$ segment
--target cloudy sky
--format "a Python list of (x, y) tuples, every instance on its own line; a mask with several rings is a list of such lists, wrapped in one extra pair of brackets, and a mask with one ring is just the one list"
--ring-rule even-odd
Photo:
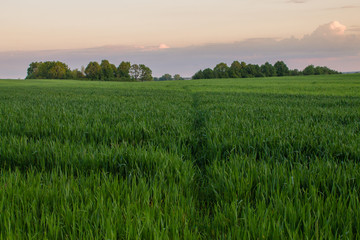
[(130, 1), (108, 0), (64, 0), (60, 1), (38, 0), (2, 0), (0, 11), (0, 78), (23, 78), (26, 74), (26, 69), (30, 62), (35, 61), (58, 60), (66, 62), (71, 68), (79, 68), (90, 61), (106, 59), (117, 65), (123, 60), (145, 64), (152, 68), (155, 76), (160, 76), (165, 73), (179, 73), (184, 76), (190, 76), (201, 68), (212, 67), (221, 61), (231, 64), (234, 59), (251, 63), (261, 64), (267, 61), (273, 63), (278, 60), (283, 60), (292, 68), (302, 68), (309, 64), (325, 65), (340, 71), (351, 71), (360, 70), (360, 2), (356, 0), (189, 0), (134, 0)]

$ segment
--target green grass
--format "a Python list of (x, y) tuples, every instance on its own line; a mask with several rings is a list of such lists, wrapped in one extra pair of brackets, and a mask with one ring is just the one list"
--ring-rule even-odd
[(0, 239), (254, 239), (355, 239), (360, 237), (360, 80), (360, 74), (344, 75), (250, 79), (229, 79), (132, 83), (43, 80), (30, 80), (22, 81), (0, 80)]

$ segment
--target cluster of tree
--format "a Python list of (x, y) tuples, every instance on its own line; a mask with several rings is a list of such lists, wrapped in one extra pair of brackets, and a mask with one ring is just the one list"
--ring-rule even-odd
[(83, 75), (80, 71), (76, 70), (72, 71), (69, 68), (65, 63), (52, 61), (53, 62), (32, 62), (27, 70), (27, 79), (66, 79), (77, 78), (78, 73), (81, 77)]
[(112, 64), (107, 60), (102, 60), (100, 65), (98, 62), (90, 62), (85, 69), (83, 66), (80, 71), (79, 69), (72, 70), (64, 63), (58, 61), (36, 62), (32, 62), (29, 67), (27, 71), (27, 79), (87, 79), (92, 80), (115, 81), (149, 81), (153, 80), (152, 74), (152, 70), (143, 64), (132, 64), (129, 62), (121, 62), (117, 68), (114, 64)]
[(107, 60), (102, 60), (101, 64), (94, 62), (90, 62), (85, 69), (86, 78), (93, 80), (99, 80), (112, 81), (116, 80), (125, 81), (152, 81), (153, 79), (152, 74), (152, 70), (143, 64), (132, 64), (129, 62), (121, 62), (117, 68), (114, 64), (112, 64)]
[(341, 73), (324, 66), (324, 67), (319, 66), (309, 65), (301, 72), (304, 75), (322, 75), (337, 74), (341, 74)]
[(327, 67), (316, 67), (312, 65), (307, 66), (302, 72), (297, 69), (292, 70), (282, 61), (278, 61), (273, 65), (267, 62), (260, 66), (256, 64), (247, 64), (244, 62), (234, 61), (230, 67), (225, 63), (220, 63), (216, 65), (214, 69), (206, 68), (208, 69), (198, 71), (191, 79), (201, 79), (224, 78), (242, 78), (263, 77), (286, 76), (312, 75), (333, 74), (340, 74), (338, 71), (332, 70)]
[(154, 80), (157, 81), (161, 81), (176, 80), (184, 80), (184, 78), (182, 78), (179, 74), (175, 74), (173, 77), (172, 75), (167, 73), (167, 74), (162, 75), (160, 78), (156, 78), (155, 76)]

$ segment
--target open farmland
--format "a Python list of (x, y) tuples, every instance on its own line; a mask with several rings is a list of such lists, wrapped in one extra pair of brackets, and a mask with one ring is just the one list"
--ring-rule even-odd
[(71, 239), (303, 239), (360, 238), (360, 74), (346, 75), (250, 79), (232, 79), (131, 83), (46, 80), (0, 80), (0, 239), (30, 238)]

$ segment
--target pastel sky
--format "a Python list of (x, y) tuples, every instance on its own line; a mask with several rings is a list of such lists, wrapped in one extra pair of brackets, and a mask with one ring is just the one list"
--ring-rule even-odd
[(105, 0), (64, 0), (60, 1), (38, 0), (2, 0), (0, 11), (0, 78), (16, 78), (25, 76), (27, 67), (31, 61), (66, 60), (71, 68), (78, 68), (93, 60), (110, 59), (117, 65), (123, 60), (129, 60), (139, 63), (144, 63), (152, 67), (155, 75), (160, 75), (167, 72), (191, 76), (198, 68), (211, 67), (219, 61), (224, 61), (230, 64), (234, 59), (260, 64), (266, 61), (284, 60), (293, 68), (303, 68), (307, 63), (329, 66), (341, 71), (360, 70), (360, 0), (192, 0), (137, 0), (127, 1)]

